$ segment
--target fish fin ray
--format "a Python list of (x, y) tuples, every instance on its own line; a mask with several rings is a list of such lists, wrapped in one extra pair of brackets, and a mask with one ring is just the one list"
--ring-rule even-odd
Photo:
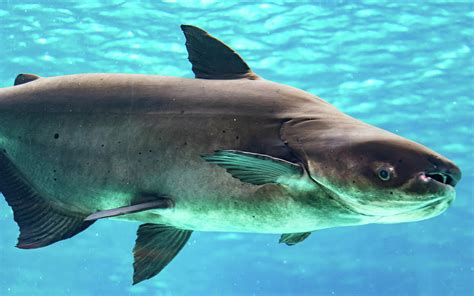
[(129, 214), (140, 212), (153, 209), (166, 209), (173, 208), (174, 204), (172, 200), (168, 198), (164, 197), (154, 197), (142, 197), (132, 200), (132, 205), (112, 209), (104, 210), (99, 211), (92, 214), (85, 218), (84, 221), (91, 221), (106, 218), (114, 217)]
[(174, 228), (169, 226), (157, 224), (146, 223), (141, 225), (140, 226), (137, 232), (137, 238), (133, 252), (134, 256), (134, 268), (133, 283), (134, 285), (144, 280), (149, 279), (156, 275), (165, 268), (168, 263), (174, 258), (185, 245), (193, 231)]
[(301, 242), (307, 238), (311, 233), (312, 232), (305, 232), (301, 233), (294, 233), (282, 234), (280, 238), (279, 243), (284, 243), (289, 246), (291, 246)]
[(14, 86), (23, 84), (36, 80), (40, 78), (40, 76), (33, 74), (19, 74), (16, 78), (15, 77)]
[(186, 46), (188, 53), (188, 58), (192, 65), (192, 69), (196, 78), (209, 79), (247, 79), (254, 80), (259, 78), (249, 67), (245, 62), (235, 51), (219, 40), (209, 34), (205, 31), (197, 27), (188, 25), (180, 25), (186, 39)]
[(281, 159), (266, 155), (254, 153), (235, 150), (217, 150), (214, 154), (204, 155), (201, 157), (208, 162), (219, 165), (227, 170), (233, 177), (245, 182), (257, 185), (261, 185), (269, 183), (280, 183), (281, 177), (299, 177), (303, 175), (303, 170), (300, 165)]
[(94, 221), (82, 221), (86, 215), (62, 209), (49, 202), (43, 197), (38, 192), (35, 188), (18, 169), (4, 152), (0, 152), (0, 189), (9, 205), (13, 210), (14, 219), (20, 229), (17, 246), (18, 248), (27, 249), (40, 248), (71, 237), (84, 230), (91, 225)]

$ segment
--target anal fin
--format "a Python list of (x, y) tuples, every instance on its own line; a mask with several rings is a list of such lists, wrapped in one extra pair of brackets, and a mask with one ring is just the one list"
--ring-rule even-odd
[(138, 230), (136, 242), (133, 252), (134, 254), (134, 269), (133, 284), (136, 284), (144, 280), (151, 278), (160, 272), (178, 253), (185, 245), (192, 233), (192, 231), (179, 229), (164, 225), (154, 224), (141, 224)]
[(17, 168), (4, 152), (0, 152), (0, 189), (9, 205), (13, 210), (14, 218), (20, 229), (17, 248), (27, 249), (43, 247), (64, 239), (70, 238), (90, 226), (95, 221), (83, 221), (86, 215), (61, 209), (40, 195), (34, 187)]

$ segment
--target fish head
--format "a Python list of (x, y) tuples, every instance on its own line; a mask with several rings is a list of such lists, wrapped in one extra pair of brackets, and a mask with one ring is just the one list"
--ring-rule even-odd
[(358, 213), (369, 216), (375, 216), (380, 223), (395, 223), (421, 220), (436, 216), (446, 210), (455, 198), (455, 186), (461, 178), (461, 171), (453, 162), (437, 153), (422, 145), (383, 130), (370, 126), (359, 129), (340, 129), (338, 133), (333, 131), (328, 137), (321, 137), (321, 133), (314, 137), (306, 136), (300, 147), (300, 153), (303, 158), (310, 177), (346, 207)]

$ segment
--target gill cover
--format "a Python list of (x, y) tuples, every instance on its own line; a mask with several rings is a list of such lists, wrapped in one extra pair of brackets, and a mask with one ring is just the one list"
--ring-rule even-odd
[(311, 178), (316, 182), (326, 187), (337, 191), (334, 187), (348, 163), (337, 157), (347, 145), (353, 131), (351, 126), (339, 121), (336, 115), (332, 117), (321, 118), (293, 119), (283, 124), (280, 135), (282, 139), (297, 156), (310, 173)]
[(401, 210), (401, 203), (393, 202), (395, 198), (390, 201), (382, 197), (389, 193), (381, 186), (377, 187), (376, 180), (371, 179), (370, 172), (372, 168), (369, 159), (360, 154), (354, 147), (361, 143), (365, 143), (372, 139), (384, 137), (386, 132), (364, 124), (343, 114), (334, 114), (325, 118), (293, 119), (283, 124), (281, 131), (281, 138), (297, 156), (306, 168), (312, 180), (323, 188), (328, 194), (348, 208), (357, 213), (369, 216), (380, 216), (398, 214)]

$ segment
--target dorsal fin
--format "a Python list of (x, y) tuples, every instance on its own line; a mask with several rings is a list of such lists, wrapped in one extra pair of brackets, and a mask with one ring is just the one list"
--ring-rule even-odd
[(188, 25), (180, 25), (186, 37), (186, 45), (188, 53), (188, 58), (192, 65), (192, 69), (196, 78), (211, 79), (249, 79), (253, 80), (261, 78), (254, 73), (239, 55), (235, 51), (219, 40), (209, 34), (205, 31), (197, 27)]
[(16, 78), (14, 82), (15, 87), (17, 85), (18, 85), (30, 82), (40, 78), (38, 75), (30, 74), (19, 74)]

